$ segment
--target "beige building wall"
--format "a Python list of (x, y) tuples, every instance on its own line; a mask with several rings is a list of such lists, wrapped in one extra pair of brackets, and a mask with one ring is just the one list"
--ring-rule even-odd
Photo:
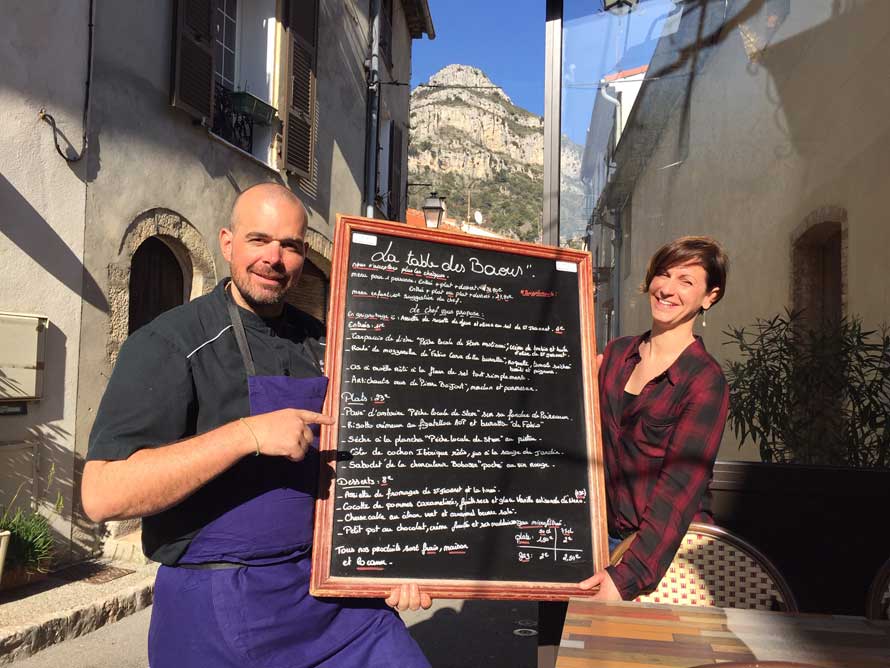
[[(50, 320), (46, 338), (43, 398), (27, 405), (27, 416), (0, 416), (0, 506), (6, 506), (19, 488), (18, 505), (34, 502), (50, 518), (60, 559), (70, 559), (76, 451), (75, 402), (78, 385), (82, 298), (101, 307), (105, 298), (83, 270), (85, 191), (85, 162), (67, 162), (55, 151), (52, 128), (38, 116), (44, 107), (57, 124), (61, 149), (74, 157), (81, 149), (87, 56), (88, 1), (14, 0), (4, 3), (0, 25), (0, 107), (3, 121), (0, 136), (0, 267), (4, 268), (0, 289), (0, 311), (44, 315)], [(61, 501), (61, 511), (55, 511), (56, 502)]]
[[(861, 316), (867, 328), (890, 320), (890, 296), (884, 278), (890, 239), (890, 187), (890, 76), (890, 2), (871, 0), (845, 4), (839, 15), (838, 3), (827, 0), (793, 0), (789, 14), (759, 63), (750, 63), (737, 30), (730, 30), (696, 78), (691, 92), (688, 144), (681, 135), (682, 104), (678, 104), (637, 182), (623, 224), (630, 218), (630, 249), (621, 292), (621, 334), (638, 333), (650, 327), (648, 301), (637, 291), (650, 256), (661, 244), (684, 234), (710, 234), (723, 242), (733, 261), (725, 300), (708, 314), (706, 330), (698, 327), (710, 352), (723, 363), (731, 349), (723, 345), (725, 328), (752, 325), (756, 318), (768, 318), (791, 306), (792, 278), (792, 242), (809, 222), (817, 222), (827, 208), (846, 210), (845, 314)], [(732, 434), (726, 434), (719, 458), (759, 460), (758, 451), (749, 441), (740, 449)]]

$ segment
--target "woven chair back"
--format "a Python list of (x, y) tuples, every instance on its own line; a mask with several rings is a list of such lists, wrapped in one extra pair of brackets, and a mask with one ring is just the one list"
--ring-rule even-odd
[(721, 528), (711, 525), (693, 523), (684, 537), (680, 547), (667, 572), (655, 590), (636, 599), (641, 602), (765, 610), (797, 611), (797, 604), (790, 589), (778, 570), (763, 554), (740, 538)]

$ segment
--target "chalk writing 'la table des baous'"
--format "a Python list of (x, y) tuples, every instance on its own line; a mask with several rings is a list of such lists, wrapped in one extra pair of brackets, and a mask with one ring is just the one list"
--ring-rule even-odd
[(607, 559), (592, 316), (593, 304), (589, 253), (414, 228), (365, 219), (340, 217), (336, 231), (325, 370), (330, 379), (327, 409), (338, 416), (337, 426), (322, 431), (322, 480), (317, 507), (312, 592), (324, 596), (373, 596), (387, 594), (395, 581), (418, 581), (434, 596), (544, 599), (563, 599), (583, 593), (575, 587)]

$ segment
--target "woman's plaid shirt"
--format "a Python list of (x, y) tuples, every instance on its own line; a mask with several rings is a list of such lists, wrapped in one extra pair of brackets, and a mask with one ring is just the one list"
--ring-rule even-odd
[(623, 600), (631, 600), (641, 593), (654, 589), (668, 568), (692, 520), (710, 521), (708, 488), (726, 420), (729, 392), (721, 368), (697, 337), (665, 372), (648, 383), (624, 409), (624, 388), (640, 358), (638, 346), (650, 336), (648, 332), (640, 336), (621, 338), (608, 343), (599, 371), (599, 381), (609, 529), (611, 535), (623, 537), (637, 531), (636, 538), (618, 566), (607, 568)]

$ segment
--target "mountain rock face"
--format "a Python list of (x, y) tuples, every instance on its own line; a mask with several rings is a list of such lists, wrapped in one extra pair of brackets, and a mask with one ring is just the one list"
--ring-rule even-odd
[[(429, 182), (446, 200), (450, 216), (460, 219), (472, 218), (474, 210), (482, 211), (485, 226), (509, 237), (532, 241), (540, 240), (543, 181), (543, 119), (513, 104), (509, 96), (477, 68), (456, 64), (447, 66), (432, 76), (427, 84), (418, 86), (411, 94), (409, 161), (409, 182)], [(581, 147), (570, 143), (567, 150), (565, 138), (561, 167), (569, 190), (581, 193), (581, 186), (575, 177), (580, 169)], [(418, 208), (427, 192), (422, 189), (410, 189), (410, 205)]]

